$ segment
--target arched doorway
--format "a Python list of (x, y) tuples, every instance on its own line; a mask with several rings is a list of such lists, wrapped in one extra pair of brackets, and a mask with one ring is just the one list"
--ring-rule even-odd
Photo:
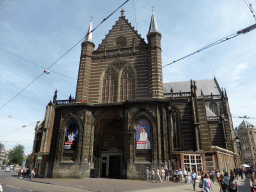
[(122, 178), (123, 160), (124, 138), (124, 126), (123, 119), (114, 111), (105, 111), (98, 116), (98, 123), (95, 132), (94, 150), (94, 154), (99, 160), (98, 166), (99, 172), (101, 177), (118, 178)]

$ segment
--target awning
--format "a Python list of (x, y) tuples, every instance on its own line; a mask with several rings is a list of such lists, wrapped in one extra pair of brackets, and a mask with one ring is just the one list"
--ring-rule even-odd
[(251, 167), (249, 165), (245, 164), (241, 165), (244, 167)]

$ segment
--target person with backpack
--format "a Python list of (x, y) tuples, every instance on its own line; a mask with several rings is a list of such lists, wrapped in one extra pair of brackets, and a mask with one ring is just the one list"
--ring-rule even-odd
[(234, 176), (232, 175), (230, 178), (229, 185), (228, 189), (229, 187), (229, 192), (238, 192), (238, 187), (237, 183), (234, 179)]
[(225, 191), (223, 192), (228, 192), (228, 189), (230, 178), (227, 171), (226, 173), (225, 171), (224, 177), (224, 181), (227, 187)]
[(219, 179), (220, 192), (225, 192), (227, 188), (227, 186), (225, 182), (224, 183), (224, 178), (222, 174)]
[(206, 192), (210, 192), (212, 188), (212, 183), (210, 177), (209, 179), (209, 174), (206, 174), (206, 175), (203, 181), (203, 187)]

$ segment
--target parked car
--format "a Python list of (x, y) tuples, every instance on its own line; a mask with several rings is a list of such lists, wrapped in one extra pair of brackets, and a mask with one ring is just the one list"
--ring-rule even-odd
[(6, 167), (5, 172), (10, 172), (10, 168), (8, 167)]

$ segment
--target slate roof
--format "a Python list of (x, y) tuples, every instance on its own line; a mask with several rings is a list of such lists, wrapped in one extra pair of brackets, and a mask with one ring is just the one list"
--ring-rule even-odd
[(239, 126), (238, 125), (238, 129), (252, 128), (256, 129), (255, 128), (255, 126), (248, 122), (249, 121), (243, 120)]
[[(211, 79), (209, 80), (196, 80), (197, 91), (197, 95), (201, 95), (201, 88), (202, 90), (204, 95), (211, 95), (211, 93), (214, 95), (220, 95), (221, 93), (221, 91), (216, 79)], [(176, 82), (164, 83), (163, 88), (164, 86), (164, 93), (170, 93), (171, 88), (172, 88), (174, 93), (180, 92), (189, 92), (191, 91), (190, 86), (190, 81), (184, 81), (182, 82)]]
[(154, 32), (158, 32), (159, 34), (159, 31), (155, 17), (154, 13), (152, 13), (150, 24), (149, 30), (148, 33)]

